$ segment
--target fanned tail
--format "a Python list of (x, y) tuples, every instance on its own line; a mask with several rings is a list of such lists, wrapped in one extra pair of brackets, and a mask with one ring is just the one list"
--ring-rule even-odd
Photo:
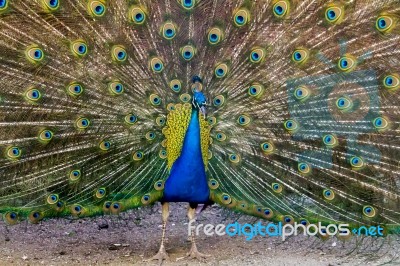
[(161, 200), (164, 182), (169, 171), (167, 150), (171, 151), (166, 125), (169, 112), (175, 109), (177, 103), (191, 103), (193, 75), (199, 75), (204, 80), (199, 90), (208, 96), (207, 120), (211, 128), (211, 141), (206, 143), (206, 129), (202, 136), (203, 157), (207, 164), (208, 181), (213, 201), (238, 211), (283, 223), (350, 223), (352, 227), (380, 224), (385, 226), (386, 233), (399, 233), (400, 214), (399, 183), (399, 94), (400, 80), (399, 55), (400, 9), (396, 1), (299, 1), (295, 0), (253, 1), (204, 0), (196, 1), (107, 1), (103, 0), (49, 1), (9, 1), (0, 10), (0, 66), (2, 74), (0, 114), (0, 127), (3, 156), (0, 160), (0, 210), (10, 224), (25, 217), (35, 222), (46, 217), (69, 215), (82, 216), (113, 213)]

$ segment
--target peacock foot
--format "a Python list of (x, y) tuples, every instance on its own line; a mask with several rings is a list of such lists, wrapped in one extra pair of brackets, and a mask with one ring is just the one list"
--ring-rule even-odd
[(201, 261), (206, 260), (204, 259), (210, 257), (210, 255), (204, 254), (199, 252), (197, 249), (196, 245), (192, 245), (191, 249), (186, 255), (187, 258), (200, 260)]
[(162, 265), (163, 261), (169, 259), (168, 253), (166, 251), (164, 246), (161, 246), (160, 249), (156, 255), (149, 259), (145, 260), (147, 262), (155, 260), (157, 260), (159, 261), (159, 265)]

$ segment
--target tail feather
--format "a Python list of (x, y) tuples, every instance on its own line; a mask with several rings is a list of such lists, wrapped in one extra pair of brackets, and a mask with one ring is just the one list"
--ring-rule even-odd
[(252, 215), (285, 223), (300, 222), (349, 222), (353, 225), (378, 223), (386, 225), (388, 233), (397, 232), (400, 220), (398, 119), (399, 93), (399, 36), (400, 10), (396, 2), (372, 0), (362, 3), (351, 1), (282, 0), (266, 1), (158, 1), (92, 0), (56, 1), (53, 7), (45, 0), (27, 2), (6, 0), (6, 7), (0, 7), (0, 67), (2, 74), (0, 92), (0, 144), (4, 153), (0, 160), (0, 209), (9, 223), (24, 217), (35, 223), (42, 218), (69, 215), (86, 216), (120, 212), (127, 209), (150, 204), (162, 198), (163, 183), (168, 176), (167, 149), (163, 129), (174, 104), (191, 102), (192, 76), (197, 74), (204, 80), (200, 89), (208, 97), (207, 120), (212, 127), (207, 172), (212, 200), (226, 207)]

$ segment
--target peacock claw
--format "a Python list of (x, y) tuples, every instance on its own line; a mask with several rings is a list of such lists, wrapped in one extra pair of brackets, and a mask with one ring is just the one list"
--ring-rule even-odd
[(206, 258), (207, 258), (211, 256), (206, 254), (201, 253), (198, 251), (196, 246), (194, 245), (192, 245), (192, 247), (190, 251), (186, 254), (186, 257), (192, 259), (196, 259), (200, 261), (202, 261)]
[(159, 261), (159, 265), (161, 266), (164, 260), (168, 260), (169, 258), (168, 253), (166, 251), (164, 246), (161, 246), (160, 249), (156, 255), (149, 259), (145, 260), (145, 262), (154, 261), (152, 260), (157, 260)]

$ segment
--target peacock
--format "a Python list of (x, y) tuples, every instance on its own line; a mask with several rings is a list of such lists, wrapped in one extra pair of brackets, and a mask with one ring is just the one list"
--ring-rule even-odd
[[(162, 202), (162, 235), (160, 249), (154, 258), (161, 262), (169, 257), (164, 246), (170, 202), (188, 202), (188, 219), (194, 220), (198, 212), (214, 203), (236, 212), (283, 224), (349, 224), (351, 229), (363, 226), (382, 226), (384, 235), (400, 234), (400, 4), (398, 0), (238, 0), (29, 0), (0, 0), (0, 212), (8, 226), (25, 220), (35, 224), (51, 218), (77, 218), (110, 215)], [(196, 249), (195, 234), (191, 231), (189, 258), (207, 257)]]

